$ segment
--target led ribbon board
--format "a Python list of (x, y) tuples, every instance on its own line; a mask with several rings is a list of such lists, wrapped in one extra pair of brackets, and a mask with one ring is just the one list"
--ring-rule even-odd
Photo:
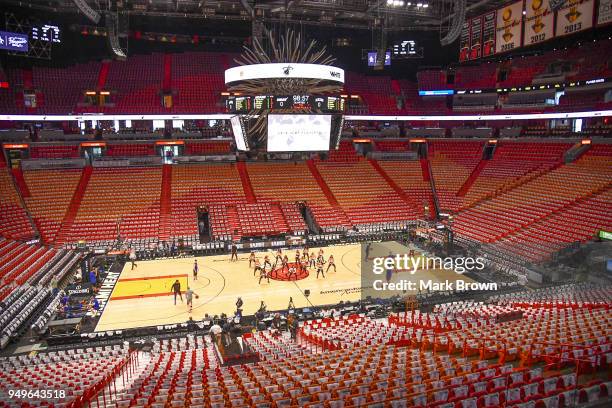
[(247, 65), (230, 68), (225, 71), (225, 84), (230, 84), (248, 80), (267, 79), (314, 79), (334, 82), (344, 84), (344, 70), (333, 66), (326, 65), (299, 63), (271, 63), (269, 64), (259, 64)]
[[(390, 121), (458, 121), (467, 120), (471, 121), (510, 120), (553, 119), (566, 119), (600, 117), (612, 116), (612, 110), (602, 110), (598, 111), (565, 112), (545, 113), (519, 114), (467, 115), (403, 115), (399, 116), (385, 115), (345, 115), (344, 120)], [(131, 114), (71, 115), (40, 115), (0, 114), (0, 121), (83, 121), (124, 120), (229, 120), (235, 114), (203, 114), (191, 114), (145, 115)]]

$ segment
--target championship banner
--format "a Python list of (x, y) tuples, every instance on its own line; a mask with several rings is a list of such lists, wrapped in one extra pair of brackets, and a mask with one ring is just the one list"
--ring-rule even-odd
[(495, 33), (496, 15), (495, 11), (488, 13), (483, 16), (483, 33), (482, 40), (483, 44), (482, 49), (482, 56), (485, 57), (489, 56), (493, 54), (495, 50)]
[(554, 34), (554, 14), (551, 9), (549, 0), (527, 0), (526, 5), (525, 33), (524, 40), (524, 44), (525, 46), (539, 43), (553, 38)]
[(470, 45), (471, 43), (469, 59), (472, 60), (476, 59), (481, 58), (482, 46), (482, 17), (478, 17), (471, 20), (471, 24)]
[(469, 21), (465, 21), (463, 24), (461, 33), (460, 38), (460, 49), (459, 62), (463, 62), (468, 60), (470, 51), (470, 26)]
[(513, 3), (501, 9), (497, 10), (496, 29), (496, 53), (500, 53), (510, 51), (521, 46), (522, 21), (522, 12), (523, 0)]
[(556, 31), (555, 35), (558, 37), (561, 36), (568, 35), (588, 29), (592, 27), (593, 23), (594, 1), (592, 0), (566, 0), (561, 8), (556, 13)]
[(599, 3), (597, 22), (598, 26), (604, 25), (612, 22), (612, 0), (600, 0)]

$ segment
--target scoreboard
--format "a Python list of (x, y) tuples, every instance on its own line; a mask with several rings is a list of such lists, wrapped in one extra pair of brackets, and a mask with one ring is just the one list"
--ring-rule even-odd
[(393, 44), (393, 55), (397, 57), (400, 56), (416, 55), (417, 52), (416, 47), (416, 42), (412, 40), (405, 40), (398, 43)]
[(57, 43), (61, 43), (60, 34), (60, 29), (57, 25), (45, 24), (44, 25), (34, 26), (32, 27), (31, 34), (32, 39), (37, 40), (48, 42)]
[(311, 109), (315, 111), (326, 112), (343, 112), (345, 102), (343, 98), (330, 96), (293, 95), (291, 96), (229, 96), (226, 101), (226, 107), (229, 112), (234, 113), (246, 113), (263, 109), (267, 110), (300, 109)]

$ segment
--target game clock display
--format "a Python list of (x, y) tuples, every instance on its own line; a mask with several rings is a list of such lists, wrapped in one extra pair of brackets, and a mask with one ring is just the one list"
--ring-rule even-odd
[(226, 99), (226, 107), (229, 113), (248, 113), (253, 110), (270, 109), (274, 110), (293, 109), (311, 109), (322, 112), (343, 112), (345, 100), (339, 97), (327, 96), (297, 95), (291, 96), (231, 96)]

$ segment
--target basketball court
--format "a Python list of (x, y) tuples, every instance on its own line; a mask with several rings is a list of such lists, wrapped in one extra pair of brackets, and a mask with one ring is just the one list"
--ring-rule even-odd
[[(96, 331), (113, 330), (187, 322), (190, 317), (199, 321), (206, 315), (233, 314), (237, 298), (241, 297), (244, 303), (242, 312), (246, 315), (254, 314), (259, 308), (261, 301), (265, 302), (268, 310), (286, 309), (291, 296), (296, 308), (334, 304), (344, 301), (357, 301), (361, 296), (362, 281), (361, 277), (362, 249), (360, 243), (323, 247), (325, 260), (333, 254), (337, 270), (330, 269), (325, 278), (317, 279), (315, 268), (300, 272), (295, 280), (287, 280), (286, 274), (280, 272), (280, 266), (271, 273), (272, 277), (269, 283), (265, 279), (259, 284), (259, 277), (254, 276), (253, 268), (249, 268), (248, 253), (241, 253), (237, 262), (230, 262), (229, 255), (138, 261), (137, 268), (132, 269), (129, 261), (125, 266), (96, 327)], [(418, 270), (414, 276), (404, 271), (393, 275), (392, 282), (407, 277), (411, 279), (429, 279), (435, 282), (453, 281), (457, 279), (470, 280), (450, 270)], [(200, 298), (193, 298), (193, 308), (190, 316), (188, 305), (179, 298), (175, 306), (171, 287), (178, 279), (184, 292), (189, 286)], [(390, 253), (406, 253), (409, 249), (396, 242), (387, 242), (379, 245), (369, 254), (369, 258), (386, 256)], [(270, 251), (255, 253), (262, 263), (266, 254), (274, 265), (275, 252)], [(194, 259), (198, 259), (199, 269), (197, 280), (192, 275)], [(295, 256), (295, 249), (285, 252), (292, 261)], [(318, 254), (319, 248), (311, 248), (310, 252)], [(310, 291), (310, 295), (306, 298), (305, 291)]]

